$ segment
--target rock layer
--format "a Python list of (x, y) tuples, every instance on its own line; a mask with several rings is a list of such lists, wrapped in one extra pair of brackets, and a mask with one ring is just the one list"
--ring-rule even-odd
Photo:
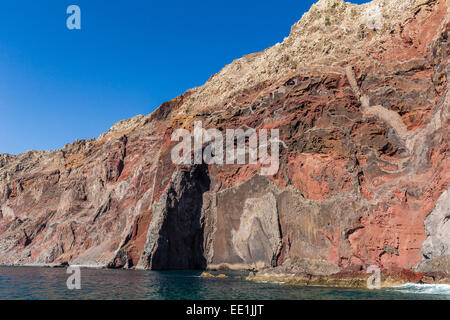
[[(411, 0), (391, 1), (375, 0), (365, 5), (354, 5), (338, 0), (321, 0), (292, 27), (291, 35), (281, 43), (262, 52), (243, 57), (227, 66), (204, 85), (162, 105), (152, 114), (121, 121), (97, 139), (74, 142), (57, 151), (32, 151), (16, 156), (0, 154), (0, 263), (9, 265), (69, 263), (124, 268), (175, 269), (186, 268), (250, 268), (275, 267), (321, 275), (343, 272), (360, 272), (373, 264), (391, 272), (419, 267), (429, 271), (448, 271), (449, 120), (449, 4), (447, 0)], [(176, 143), (170, 136), (178, 128), (192, 129), (195, 121), (202, 121), (203, 128), (231, 128), (280, 129), (280, 170), (271, 177), (259, 176), (261, 164), (176, 166), (171, 159), (171, 151)]]

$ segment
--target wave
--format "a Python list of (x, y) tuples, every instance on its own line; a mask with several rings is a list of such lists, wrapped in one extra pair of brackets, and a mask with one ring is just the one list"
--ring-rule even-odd
[(256, 283), (269, 284), (277, 284), (284, 285), (285, 283), (286, 282), (272, 281), (255, 281)]
[(399, 286), (391, 287), (394, 289), (399, 291), (403, 293), (424, 294), (448, 295), (450, 296), (450, 284), (420, 284), (409, 283)]

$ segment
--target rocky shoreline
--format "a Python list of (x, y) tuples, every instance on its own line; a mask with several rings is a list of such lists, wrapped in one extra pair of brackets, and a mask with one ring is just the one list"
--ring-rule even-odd
[[(262, 282), (283, 283), (284, 285), (307, 286), (319, 286), (328, 287), (351, 288), (367, 288), (367, 282), (371, 274), (363, 272), (341, 272), (331, 275), (324, 276), (320, 275), (314, 275), (306, 273), (292, 274), (277, 273), (272, 271), (262, 271), (245, 278), (249, 281)], [(423, 284), (450, 284), (450, 276), (441, 272), (435, 272), (423, 273), (405, 270), (385, 272), (381, 274), (381, 287), (391, 287), (403, 285), (408, 283)]]
[[(362, 270), (342, 270), (336, 266), (325, 261), (308, 259), (287, 259), (283, 265), (259, 270), (251, 270), (249, 275), (245, 279), (249, 281), (281, 283), (286, 285), (313, 286), (338, 287), (345, 288), (367, 288), (368, 279), (374, 274), (366, 269)], [(408, 283), (421, 284), (450, 284), (450, 273), (448, 272), (449, 257), (444, 257), (440, 264), (435, 260), (435, 269), (426, 264), (426, 268), (421, 264), (415, 270), (398, 268), (389, 270), (384, 269), (380, 271), (380, 281), (381, 287), (391, 287), (403, 285)]]
[[(244, 280), (257, 282), (280, 283), (285, 285), (308, 286), (336, 287), (345, 288), (367, 288), (368, 279), (374, 274), (371, 272), (367, 272), (367, 268), (359, 270), (342, 270), (337, 266), (324, 260), (306, 259), (293, 259), (287, 259), (282, 265), (274, 267), (258, 268), (248, 269), (249, 274)], [(386, 269), (380, 270), (381, 287), (391, 287), (403, 285), (408, 283), (419, 284), (450, 284), (450, 274), (449, 270), (450, 262), (450, 257), (446, 256), (439, 259), (431, 260), (431, 263), (426, 262), (418, 265), (415, 269), (405, 269), (397, 268), (389, 270)], [(222, 265), (208, 268), (208, 270), (202, 273), (202, 277), (211, 278), (224, 278), (222, 273), (231, 270), (244, 270), (235, 268), (232, 266), (222, 264)]]

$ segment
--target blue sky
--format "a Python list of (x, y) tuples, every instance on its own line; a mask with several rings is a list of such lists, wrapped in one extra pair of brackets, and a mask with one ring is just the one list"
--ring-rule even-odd
[[(86, 0), (16, 0), (0, 2), (0, 153), (16, 154), (30, 150), (44, 150), (57, 149), (74, 140), (96, 137), (117, 121), (137, 115), (150, 113), (163, 102), (173, 98), (190, 88), (201, 85), (211, 76), (233, 60), (247, 54), (260, 51), (282, 40), (289, 34), (290, 28), (315, 1), (234, 0), (216, 1)], [(66, 9), (71, 3), (81, 7), (82, 19), (82, 30), (68, 30), (66, 26)], [(368, 1), (351, 1), (357, 3)]]

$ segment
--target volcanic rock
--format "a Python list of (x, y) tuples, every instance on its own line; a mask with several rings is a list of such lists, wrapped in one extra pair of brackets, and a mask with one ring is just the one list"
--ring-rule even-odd
[[(280, 267), (325, 275), (340, 272), (362, 272), (373, 264), (387, 271), (419, 269), (426, 271), (448, 272), (449, 236), (449, 200), (450, 165), (449, 154), (449, 43), (450, 17), (448, 0), (376, 0), (359, 6), (338, 0), (320, 0), (294, 25), (288, 38), (260, 53), (251, 54), (229, 64), (205, 84), (163, 104), (152, 114), (121, 121), (97, 139), (76, 141), (57, 151), (30, 151), (20, 155), (0, 155), (0, 265), (69, 263), (120, 268), (176, 269), (189, 268), (223, 268), (254, 269)], [(280, 168), (274, 176), (260, 176), (261, 164), (176, 166), (172, 161), (170, 152), (177, 142), (171, 139), (172, 132), (181, 128), (192, 130), (195, 121), (201, 121), (204, 129), (280, 129)]]

